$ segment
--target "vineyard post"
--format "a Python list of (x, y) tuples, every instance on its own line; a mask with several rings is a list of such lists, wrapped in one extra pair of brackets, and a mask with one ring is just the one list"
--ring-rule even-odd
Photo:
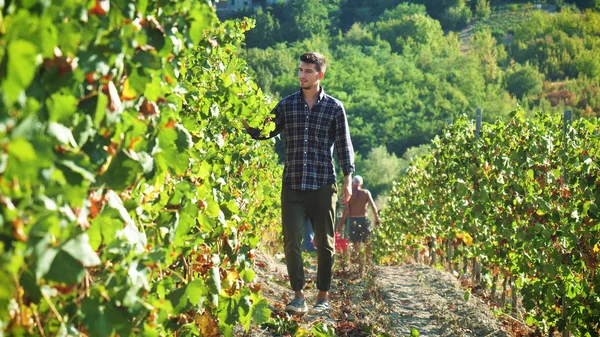
[(476, 139), (477, 141), (479, 139), (482, 125), (482, 109), (480, 108), (476, 108), (476, 129), (475, 133)]
[[(452, 259), (454, 252), (454, 247), (448, 237), (446, 237), (446, 258), (448, 265), (448, 270), (452, 271), (453, 270), (452, 265)], [(452, 125), (453, 123), (453, 119), (454, 118), (450, 117), (446, 120), (448, 125)]]
[[(567, 143), (570, 126), (572, 125), (572, 110), (566, 109), (568, 110), (564, 110), (563, 117), (563, 128), (564, 142), (565, 152), (567, 149)], [(570, 335), (568, 328), (567, 330), (568, 320), (568, 304), (567, 302), (566, 289), (563, 295), (561, 309), (562, 313), (562, 317), (564, 321), (565, 326), (562, 335), (564, 337), (569, 337)], [(566, 168), (563, 173), (563, 184), (566, 184), (567, 180)]]
[(431, 264), (434, 267), (437, 262), (437, 254), (436, 252), (437, 246), (436, 239), (438, 238), (432, 235), (431, 237), (431, 241), (429, 247), (430, 248)]
[(511, 276), (510, 280), (511, 296), (511, 302), (512, 306), (511, 309), (512, 313), (517, 319), (521, 319), (519, 312), (518, 294), (518, 290), (516, 284), (516, 278), (515, 276)]
[(454, 248), (450, 240), (447, 240), (446, 243), (447, 258), (448, 270), (452, 271), (453, 270), (452, 265), (452, 260), (453, 252)]
[[(564, 145), (564, 149), (566, 152), (567, 148), (567, 138), (569, 133), (569, 129), (572, 123), (572, 110), (566, 109), (568, 110), (564, 110), (563, 115), (563, 125)], [(566, 168), (563, 173), (563, 184), (566, 183), (567, 178), (566, 173)]]
[[(481, 267), (479, 261), (477, 260), (477, 256), (473, 257), (473, 272), (472, 279), (475, 283), (475, 281), (480, 281), (481, 279)], [(476, 108), (476, 126), (475, 135), (476, 141), (479, 139), (481, 131), (482, 123), (482, 109), (480, 108)], [(477, 185), (477, 182), (474, 181), (474, 185)]]

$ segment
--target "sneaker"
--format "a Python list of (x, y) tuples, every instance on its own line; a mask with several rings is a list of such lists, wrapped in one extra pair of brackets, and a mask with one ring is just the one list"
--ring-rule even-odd
[(311, 311), (311, 314), (320, 314), (328, 311), (332, 308), (331, 307), (327, 300), (318, 300), (315, 304)]
[(286, 312), (297, 314), (303, 314), (307, 312), (308, 312), (308, 308), (306, 302), (304, 298), (294, 298), (291, 302), (287, 304), (286, 308)]

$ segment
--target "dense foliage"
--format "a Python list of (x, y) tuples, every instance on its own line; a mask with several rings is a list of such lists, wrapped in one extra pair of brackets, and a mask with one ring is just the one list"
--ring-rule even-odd
[(383, 147), (400, 158), (408, 148), (428, 143), (448, 123), (464, 113), (472, 113), (476, 107), (483, 108), (488, 123), (520, 104), (531, 116), (537, 111), (561, 111), (565, 108), (573, 109), (575, 116), (591, 117), (600, 114), (600, 64), (596, 55), (600, 55), (600, 16), (592, 2), (576, 1), (576, 8), (571, 1), (504, 1), (472, 0), (414, 1), (410, 2), (347, 0), (311, 1), (291, 0), (257, 10), (236, 13), (235, 17), (249, 16), (255, 19), (257, 27), (249, 31), (244, 57), (247, 61), (258, 84), (264, 90), (280, 97), (297, 90), (294, 72), (299, 54), (310, 49), (321, 51), (329, 58), (330, 64), (323, 82), (325, 90), (345, 103), (356, 151), (365, 159), (374, 148)]
[(249, 24), (245, 22), (220, 23), (209, 2), (186, 0), (169, 1), (123, 0), (13, 1), (0, 1), (0, 262), (0, 332), (13, 336), (152, 336), (231, 335), (236, 326), (247, 330), (251, 323), (261, 323), (269, 319), (269, 309), (256, 288), (251, 288), (253, 251), (264, 236), (255, 232), (258, 224), (276, 229), (278, 190), (281, 171), (269, 144), (250, 141), (238, 120), (244, 117), (255, 123), (265, 117), (271, 105), (247, 75), (245, 62), (235, 55)]
[(526, 321), (544, 330), (556, 326), (561, 330), (566, 327), (575, 336), (597, 336), (600, 329), (600, 275), (597, 270), (600, 259), (600, 230), (598, 205), (600, 200), (600, 129), (597, 119), (578, 119), (563, 129), (563, 121), (557, 116), (541, 115), (526, 120), (521, 111), (514, 111), (508, 119), (499, 119), (493, 124), (484, 124), (477, 140), (474, 125), (466, 118), (460, 119), (432, 142), (430, 154), (420, 157), (396, 185), (383, 216), (384, 224), (375, 243), (376, 254), (384, 260), (393, 261), (412, 251), (434, 246), (455, 248), (455, 260), (463, 257), (476, 258), (484, 265), (484, 281), (497, 280), (499, 276), (512, 280), (520, 291), (527, 314)]

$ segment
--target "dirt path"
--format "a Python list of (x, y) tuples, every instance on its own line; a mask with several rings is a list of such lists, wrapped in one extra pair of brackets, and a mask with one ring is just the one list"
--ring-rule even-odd
[(411, 328), (417, 329), (422, 337), (432, 336), (460, 336), (495, 337), (508, 336), (490, 310), (480, 299), (474, 296), (470, 296), (465, 301), (465, 292), (450, 274), (424, 265), (410, 264), (397, 267), (377, 267), (375, 274), (375, 279), (380, 288), (385, 302), (389, 303), (392, 324), (389, 331), (392, 336), (410, 336)]
[[(282, 325), (288, 325), (276, 331), (262, 328), (250, 333), (249, 336), (311, 336), (310, 331), (316, 324), (323, 323), (336, 327), (336, 335), (352, 337), (367, 336), (377, 336), (372, 331), (375, 327), (380, 335), (398, 337), (411, 336), (411, 329), (416, 329), (421, 337), (509, 337), (503, 329), (500, 320), (494, 317), (488, 306), (475, 296), (465, 299), (465, 291), (451, 274), (425, 265), (411, 264), (390, 267), (376, 266), (369, 270), (365, 277), (359, 278), (358, 273), (350, 268), (337, 268), (330, 295), (330, 302), (333, 308), (329, 314), (316, 317), (308, 315), (301, 317), (288, 317), (283, 312), (283, 308), (293, 295), (289, 288), (286, 269), (283, 262), (265, 254), (258, 254), (257, 259), (257, 274), (256, 283), (260, 284), (263, 296), (268, 300), (275, 319)], [(309, 281), (305, 291), (309, 305), (313, 304), (317, 292), (314, 288), (315, 272), (314, 267), (308, 266), (305, 270)], [(297, 325), (296, 331), (288, 326)], [(290, 319), (293, 324), (283, 322)]]

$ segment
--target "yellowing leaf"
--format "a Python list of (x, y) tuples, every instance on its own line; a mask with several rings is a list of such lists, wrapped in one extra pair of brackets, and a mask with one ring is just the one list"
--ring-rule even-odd
[(213, 336), (221, 336), (218, 329), (218, 325), (216, 321), (212, 316), (209, 311), (205, 311), (202, 315), (198, 316), (197, 320), (198, 326), (200, 330), (202, 336), (212, 337)]
[(129, 78), (127, 78), (124, 83), (123, 86), (123, 90), (121, 94), (121, 99), (124, 100), (131, 100), (136, 98), (137, 96), (137, 92), (131, 87)]
[(239, 275), (236, 270), (229, 272), (223, 281), (222, 284), (224, 289), (229, 289), (234, 285), (236, 281), (239, 277)]

